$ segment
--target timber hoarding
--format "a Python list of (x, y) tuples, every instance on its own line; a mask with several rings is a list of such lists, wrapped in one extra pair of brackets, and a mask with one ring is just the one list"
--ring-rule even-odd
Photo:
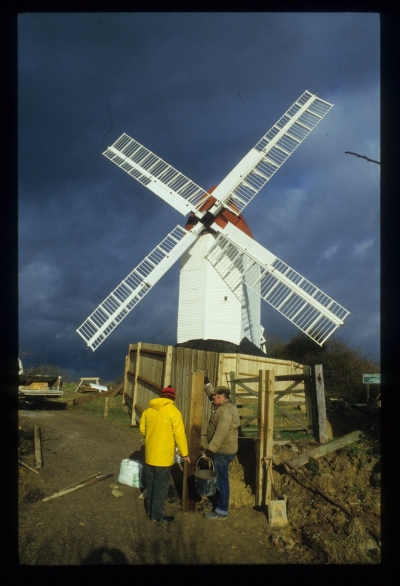
[[(220, 353), (139, 342), (140, 343), (129, 345), (128, 354), (126, 358), (123, 401), (128, 406), (132, 426), (138, 425), (143, 410), (147, 408), (150, 400), (159, 396), (161, 391), (165, 386), (172, 385), (176, 390), (176, 405), (182, 414), (184, 423), (187, 430), (189, 424), (191, 397), (190, 376), (192, 372), (205, 371), (214, 386), (223, 385), (230, 387), (231, 371), (241, 378), (258, 377), (260, 370), (274, 370), (276, 376), (285, 375), (303, 375), (303, 365), (296, 362), (242, 354)], [(304, 402), (304, 382), (299, 382), (292, 394), (283, 396), (281, 400), (288, 401)], [(204, 435), (211, 413), (210, 402), (204, 392), (202, 424), (202, 435)], [(283, 381), (275, 381), (275, 391), (283, 391), (288, 387), (288, 383)], [(249, 395), (237, 385), (236, 390), (236, 402), (240, 404), (242, 395)], [(258, 383), (248, 383), (248, 386), (258, 392)]]

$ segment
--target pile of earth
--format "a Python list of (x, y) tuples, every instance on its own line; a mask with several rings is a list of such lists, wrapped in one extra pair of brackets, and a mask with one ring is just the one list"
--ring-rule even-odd
[[(334, 452), (317, 459), (312, 459), (299, 470), (302, 476), (309, 480), (332, 500), (328, 501), (297, 475), (282, 465), (282, 461), (290, 461), (293, 457), (317, 447), (318, 443), (306, 438), (296, 441), (277, 439), (273, 449), (273, 483), (277, 494), (272, 498), (285, 499), (289, 526), (276, 530), (272, 537), (277, 547), (291, 547), (296, 543), (298, 556), (303, 562), (312, 560), (327, 563), (378, 563), (380, 559), (381, 470), (380, 441), (380, 409), (361, 410), (342, 403), (336, 404), (332, 402), (328, 404), (327, 412), (334, 439), (358, 429), (363, 432), (360, 440)], [(256, 443), (248, 437), (239, 440), (238, 458), (230, 465), (231, 509), (254, 506), (256, 454)], [(351, 514), (347, 514), (339, 507), (334, 505), (332, 501), (345, 508)]]

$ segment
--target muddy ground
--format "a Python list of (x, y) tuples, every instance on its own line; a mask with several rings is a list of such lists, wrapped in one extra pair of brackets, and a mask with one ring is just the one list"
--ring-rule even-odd
[[(20, 465), (18, 473), (19, 545), (19, 564), (26, 566), (180, 564), (353, 564), (360, 563), (375, 564), (380, 562), (380, 461), (379, 410), (366, 414), (349, 407), (329, 406), (328, 415), (335, 438), (356, 429), (364, 429), (365, 437), (360, 441), (308, 464), (300, 471), (334, 500), (351, 511), (352, 519), (337, 507), (293, 478), (279, 463), (318, 445), (306, 439), (295, 441), (279, 439), (275, 446), (274, 482), (279, 498), (286, 498), (288, 526), (282, 529), (269, 526), (265, 512), (254, 509), (255, 457), (255, 441), (248, 438), (240, 439), (238, 457), (230, 466), (231, 492), (230, 512), (227, 521), (212, 521), (202, 518), (209, 505), (207, 497), (199, 503), (197, 512), (185, 513), (181, 512), (179, 464), (175, 464), (165, 512), (176, 517), (173, 523), (162, 525), (150, 521), (146, 516), (140, 490), (117, 483), (121, 460), (141, 455), (140, 434), (106, 420), (89, 415), (73, 407), (51, 402), (43, 410), (19, 410), (19, 458), (34, 468), (33, 424), (40, 426), (43, 465), (38, 474)], [(113, 473), (114, 476), (47, 502), (41, 499), (97, 473)], [(116, 486), (123, 496), (113, 496)]]

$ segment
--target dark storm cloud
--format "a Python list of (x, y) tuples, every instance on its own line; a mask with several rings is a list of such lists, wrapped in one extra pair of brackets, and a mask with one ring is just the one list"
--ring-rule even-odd
[[(256, 239), (352, 312), (346, 328), (337, 333), (346, 341), (377, 357), (379, 351), (379, 167), (343, 153), (348, 150), (379, 160), (379, 16), (371, 14), (235, 14), (127, 14), (53, 14), (19, 15), (19, 259), (20, 339), (37, 352), (77, 376), (99, 375), (109, 380), (122, 372), (128, 344), (143, 341), (172, 344), (176, 342), (179, 266), (174, 266), (95, 353), (88, 349), (74, 330), (118, 284), (178, 223), (184, 226), (186, 219), (101, 155), (124, 131), (204, 188), (217, 185), (306, 88), (336, 105), (244, 212)], [(265, 303), (262, 320), (267, 332), (287, 337), (298, 330)]]

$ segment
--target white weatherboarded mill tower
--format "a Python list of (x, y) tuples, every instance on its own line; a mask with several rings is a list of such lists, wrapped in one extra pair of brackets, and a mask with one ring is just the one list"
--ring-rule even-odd
[[(258, 286), (257, 291), (253, 291), (243, 283), (239, 294), (235, 295), (221, 276), (212, 266), (206, 257), (215, 243), (217, 236), (205, 230), (190, 249), (182, 255), (181, 260), (179, 291), (178, 324), (177, 339), (178, 344), (191, 340), (224, 340), (239, 345), (241, 341), (245, 337), (256, 346), (260, 348), (261, 336), (261, 300)], [(218, 219), (219, 223), (223, 225), (223, 221), (233, 221), (239, 229), (249, 236), (253, 238), (249, 228), (241, 215), (237, 217), (226, 209)], [(209, 195), (201, 208), (207, 209), (215, 202), (215, 198)], [(196, 222), (195, 216), (191, 215), (185, 228), (190, 230)], [(259, 277), (261, 272), (256, 265), (252, 270)], [(236, 267), (237, 277), (240, 278), (240, 272)], [(207, 193), (213, 193), (214, 188)]]
[(94, 352), (100, 345), (177, 260), (181, 258), (178, 322), (178, 343), (199, 339), (223, 340), (237, 344), (245, 337), (259, 348), (262, 331), (260, 320), (260, 299), (264, 300), (321, 346), (344, 321), (349, 312), (277, 257), (255, 241), (241, 214), (243, 210), (333, 106), (307, 91), (299, 98), (236, 166), (218, 186), (207, 192), (125, 133), (103, 153), (109, 159), (185, 216), (191, 214), (185, 228), (178, 225), (110, 294), (76, 330)]

